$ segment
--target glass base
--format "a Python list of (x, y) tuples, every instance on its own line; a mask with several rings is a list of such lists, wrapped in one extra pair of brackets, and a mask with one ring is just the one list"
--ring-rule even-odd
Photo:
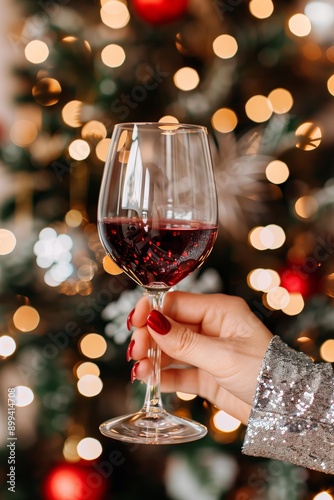
[(162, 409), (147, 411), (143, 410), (129, 415), (126, 415), (109, 420), (100, 425), (99, 429), (103, 435), (117, 440), (134, 443), (143, 444), (173, 444), (184, 443), (194, 441), (204, 437), (207, 433), (207, 428), (203, 425), (189, 419), (173, 415)]

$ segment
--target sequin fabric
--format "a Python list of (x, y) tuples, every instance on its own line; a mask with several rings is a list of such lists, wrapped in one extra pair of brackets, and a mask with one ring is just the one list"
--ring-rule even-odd
[(293, 463), (297, 465), (327, 473), (334, 474), (334, 373), (330, 363), (314, 363), (308, 356), (291, 348), (284, 343), (279, 336), (274, 336), (269, 345), (260, 370), (257, 387), (243, 445), (242, 452), (246, 455), (270, 458)]

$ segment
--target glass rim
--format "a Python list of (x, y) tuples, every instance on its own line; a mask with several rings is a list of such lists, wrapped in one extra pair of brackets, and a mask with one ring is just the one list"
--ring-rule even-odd
[(157, 129), (164, 130), (162, 127), (174, 127), (175, 129), (179, 128), (188, 129), (193, 129), (198, 130), (207, 131), (207, 127), (203, 125), (187, 123), (171, 122), (165, 122), (143, 121), (144, 122), (137, 121), (132, 122), (127, 122), (115, 123), (114, 127), (126, 129), (132, 129), (135, 125), (140, 126), (156, 126)]

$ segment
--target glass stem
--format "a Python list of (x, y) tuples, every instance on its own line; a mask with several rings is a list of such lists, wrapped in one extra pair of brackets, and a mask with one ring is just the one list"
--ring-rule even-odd
[[(163, 411), (163, 406), (161, 398), (160, 385), (161, 357), (161, 349), (151, 337), (150, 341), (151, 343), (149, 353), (149, 357), (151, 360), (153, 368), (148, 380), (143, 410), (149, 413), (156, 413), (160, 410)], [(148, 297), (150, 302), (151, 310), (155, 309), (162, 312), (164, 298), (167, 292), (166, 290), (162, 291), (154, 290), (147, 290), (146, 294)]]

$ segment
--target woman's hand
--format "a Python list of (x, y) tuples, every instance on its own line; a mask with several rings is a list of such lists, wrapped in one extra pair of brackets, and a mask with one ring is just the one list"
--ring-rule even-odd
[(181, 292), (168, 292), (165, 298), (163, 309), (164, 314), (150, 310), (148, 299), (143, 297), (129, 316), (128, 323), (136, 327), (128, 349), (128, 359), (138, 360), (132, 371), (132, 379), (147, 380), (152, 368), (151, 360), (147, 357), (150, 344), (150, 334), (161, 348), (162, 356), (161, 388), (163, 392), (171, 392), (180, 391), (199, 395), (243, 422), (247, 423), (254, 395), (261, 364), (272, 335), (259, 319), (252, 313), (243, 299), (222, 294), (204, 295)]

